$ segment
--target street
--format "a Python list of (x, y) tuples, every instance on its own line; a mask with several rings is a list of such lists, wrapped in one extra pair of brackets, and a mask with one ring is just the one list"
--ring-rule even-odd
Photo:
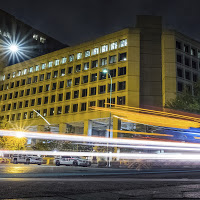
[(61, 199), (72, 199), (76, 200), (83, 199), (109, 199), (111, 200), (126, 199), (191, 199), (200, 198), (200, 169), (148, 169), (139, 171), (132, 169), (115, 169), (88, 167), (89, 168), (69, 166), (55, 166), (45, 165), (39, 166), (37, 165), (11, 164), (0, 165), (0, 199)]

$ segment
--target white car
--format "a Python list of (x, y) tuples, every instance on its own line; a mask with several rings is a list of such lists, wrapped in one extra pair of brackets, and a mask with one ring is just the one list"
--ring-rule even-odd
[(19, 154), (14, 154), (12, 157), (11, 162), (15, 164), (21, 163), (28, 164), (36, 164), (41, 165), (43, 161), (42, 158), (36, 155), (23, 155), (21, 154), (17, 155)]
[(59, 156), (55, 158), (55, 164), (56, 166), (65, 165), (81, 166), (88, 167), (86, 166), (91, 166), (91, 162), (86, 159), (80, 157), (64, 156)]

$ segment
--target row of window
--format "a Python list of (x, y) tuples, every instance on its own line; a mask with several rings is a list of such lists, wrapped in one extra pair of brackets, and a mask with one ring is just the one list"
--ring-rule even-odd
[[(23, 86), (27, 84), (36, 83), (39, 81), (50, 80), (52, 75), (51, 72), (49, 72), (45, 74), (40, 74), (38, 78), (38, 76), (29, 77), (26, 79), (21, 79), (21, 81), (11, 82), (9, 85), (9, 83), (0, 86), (0, 91), (10, 89), (16, 87)], [(77, 77), (72, 80), (73, 79), (68, 79), (66, 82), (66, 87), (71, 87), (73, 82), (73, 85), (79, 85), (80, 83), (84, 84), (90, 82), (88, 81), (92, 82), (97, 81), (98, 77), (97, 78), (97, 73), (92, 73), (94, 74), (90, 74), (90, 79), (89, 79), (89, 75), (82, 76), (82, 79), (81, 77)], [(118, 70), (118, 76), (126, 75), (126, 67), (119, 67)], [(99, 72), (99, 80), (101, 80), (106, 79), (107, 75), (103, 72)], [(113, 70), (109, 70), (109, 75), (110, 73), (111, 77), (116, 77), (116, 69), (111, 69)], [(57, 78), (59, 74), (58, 70), (54, 70), (56, 71), (53, 71), (53, 78)], [(65, 81), (60, 81), (59, 84), (59, 88), (64, 88)], [(62, 75), (65, 74), (65, 69), (61, 69), (60, 72), (60, 76), (64, 76)], [(52, 89), (55, 90), (57, 87), (57, 83), (53, 83), (52, 85)]]
[[(55, 111), (57, 115), (61, 114), (65, 114), (70, 113), (70, 112), (75, 113), (79, 111), (87, 111), (87, 103), (85, 102), (83, 103), (77, 104), (73, 104), (72, 107), (72, 109), (70, 109), (70, 105), (60, 106), (56, 107), (56, 109), (53, 107), (48, 110), (45, 107), (42, 111), (42, 112), (39, 110), (36, 111), (41, 114), (45, 117), (47, 116), (51, 116), (55, 115)], [(30, 119), (35, 117), (39, 117), (39, 115), (33, 111), (28, 111), (30, 112), (23, 112), (23, 115), (22, 114), (22, 113), (18, 113), (17, 115), (13, 114), (11, 116), (7, 115), (7, 120), (15, 121), (13, 120), (19, 120), (23, 117), (23, 119), (27, 119), (28, 118)], [(123, 97), (117, 97), (117, 104), (120, 105), (124, 105), (126, 104), (125, 100), (125, 96), (121, 96)], [(105, 99), (101, 99), (103, 100), (98, 100), (98, 106), (101, 107), (105, 107)], [(95, 106), (96, 106), (96, 101), (91, 101), (88, 106), (90, 107)], [(112, 104), (115, 104), (115, 98), (112, 98), (111, 101)], [(107, 102), (108, 103), (110, 103), (110, 99), (108, 97)], [(80, 109), (79, 107), (80, 105)]]
[[(61, 64), (65, 64), (67, 62), (67, 58), (65, 57), (64, 56), (61, 60), (57, 59), (53, 62), (54, 61), (49, 61), (47, 65), (47, 63), (42, 63), (40, 67), (40, 65), (38, 65), (23, 69), (24, 70), (18, 70), (17, 72), (13, 72), (3, 76), (3, 80), (7, 79), (14, 78), (17, 76), (26, 75), (27, 73), (31, 73), (35, 71), (38, 71), (43, 70), (46, 68), (50, 68), (54, 66), (57, 66)], [(117, 61), (117, 55), (112, 55), (114, 56), (109, 56), (109, 63), (111, 64), (116, 62)], [(118, 57), (119, 62), (120, 61), (122, 61), (126, 60), (126, 53), (120, 53)], [(119, 48), (120, 47), (122, 47), (127, 46), (127, 39), (123, 39), (125, 40), (120, 40)], [(100, 66), (101, 66), (107, 65), (107, 56), (106, 58), (102, 58), (100, 61)], [(101, 49), (101, 53), (108, 51), (108, 45), (102, 45), (100, 49)], [(118, 49), (117, 48), (117, 42), (115, 42), (110, 44), (110, 50)], [(99, 53), (99, 47), (97, 47), (92, 50), (92, 55), (96, 55)], [(77, 53), (76, 58), (78, 60), (82, 59), (82, 52), (78, 52), (80, 53)], [(74, 54), (73, 54), (69, 56), (69, 62), (73, 62), (75, 58), (74, 59)], [(90, 50), (86, 50), (85, 53), (85, 57), (89, 57), (90, 55)], [(94, 61), (94, 65), (92, 62), (92, 66), (98, 66), (98, 64), (95, 65), (95, 62), (99, 63), (98, 62), (98, 60), (96, 61)]]
[(191, 81), (192, 79), (193, 82), (197, 82), (198, 80), (198, 75), (187, 70), (185, 70), (179, 67), (177, 67), (177, 77), (181, 78), (185, 78), (187, 80)]
[[(184, 56), (181, 54), (177, 54), (176, 61), (178, 62), (176, 63), (183, 64), (187, 67), (192, 67), (194, 69), (198, 69), (198, 62), (194, 60), (189, 58), (188, 56)], [(199, 63), (200, 65), (200, 62)]]
[(180, 41), (176, 41), (176, 49), (181, 50), (186, 53), (187, 53), (192, 56), (196, 57), (200, 59), (200, 49), (198, 49), (189, 45), (189, 44), (184, 43)]
[[(24, 95), (29, 96), (31, 91), (30, 89), (26, 89), (26, 92), (23, 91), (25, 90), (17, 91), (13, 92), (15, 93), (4, 94), (3, 97), (1, 94), (0, 96), (0, 100), (7, 100), (20, 97), (23, 97)], [(125, 90), (126, 88), (126, 81), (121, 81), (123, 82), (118, 82), (118, 86), (117, 89), (118, 91)], [(106, 93), (106, 85), (102, 85), (98, 86), (98, 94), (101, 94)], [(97, 94), (97, 87), (92, 87), (91, 86), (89, 95), (92, 96)], [(88, 89), (86, 88), (81, 90), (81, 97), (87, 97), (88, 95)], [(79, 90), (74, 90), (73, 92), (73, 96), (72, 98), (78, 98), (80, 97), (80, 93)], [(59, 93), (57, 99), (58, 97), (58, 101), (62, 101), (64, 97), (64, 95), (63, 93)], [(71, 93), (72, 92), (66, 92), (66, 95), (65, 100), (67, 100), (71, 99)], [(56, 95), (51, 95), (51, 103), (55, 102), (56, 98)], [(38, 93), (44, 92), (43, 91), (43, 86), (39, 86), (38, 89)], [(113, 93), (116, 89), (116, 83), (113, 83), (112, 86), (112, 91)], [(41, 105), (42, 99), (38, 97), (38, 101), (37, 105)], [(44, 104), (47, 103), (48, 103), (48, 96), (46, 97), (44, 97)], [(35, 87), (33, 88), (32, 89), (32, 94), (36, 94), (36, 87)], [(107, 91), (110, 92), (111, 88), (111, 84), (108, 84)], [(49, 85), (46, 85), (46, 91), (49, 90)], [(33, 104), (32, 106), (34, 106)], [(52, 100), (53, 99), (55, 100)]]

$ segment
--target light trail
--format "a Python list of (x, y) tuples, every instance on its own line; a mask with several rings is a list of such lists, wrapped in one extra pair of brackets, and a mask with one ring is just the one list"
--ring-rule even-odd
[[(136, 149), (147, 149), (162, 150), (174, 150), (187, 151), (191, 151), (200, 152), (200, 148), (184, 148), (172, 147), (156, 146), (145, 146), (139, 145), (141, 146), (125, 145), (109, 144), (108, 145), (110, 147), (117, 147), (121, 148)], [(79, 143), (75, 143), (75, 144), (79, 144), (87, 146), (87, 145), (90, 146), (105, 146), (107, 147), (107, 144), (100, 144), (96, 143), (90, 144)]]
[(189, 161), (200, 160), (200, 154), (156, 154), (142, 154), (135, 153), (137, 154), (131, 153), (109, 153), (89, 152), (65, 152), (45, 151), (33, 151), (9, 150), (2, 150), (1, 152), (0, 150), (0, 154), (14, 154), (33, 155), (37, 155), (56, 156), (79, 156), (94, 157), (92, 156), (101, 157), (113, 157), (127, 159), (136, 159), (155, 160), (187, 160)]
[(136, 112), (134, 112), (129, 109), (130, 110), (125, 110), (121, 109), (113, 108), (110, 110), (109, 108), (97, 107), (91, 107), (95, 110), (98, 111), (111, 112), (112, 114), (135, 122), (135, 123), (139, 123), (149, 125), (174, 128), (184, 129), (188, 129), (191, 127), (197, 128), (200, 127), (200, 122), (199, 124), (200, 119), (199, 118), (191, 119), (181, 117), (177, 117), (167, 116), (167, 114), (166, 112), (166, 116), (162, 115), (157, 115), (156, 116), (157, 112), (153, 113)]
[(165, 134), (155, 133), (141, 132), (129, 131), (121, 130), (117, 130), (105, 129), (108, 131), (116, 132), (123, 133), (136, 134), (147, 135), (162, 136), (175, 137), (173, 135)]
[(200, 144), (193, 143), (169, 142), (163, 141), (143, 140), (130, 139), (116, 138), (112, 138), (98, 137), (84, 136), (76, 135), (56, 134), (48, 133), (28, 132), (19, 131), (9, 130), (0, 130), (0, 136), (15, 136), (15, 137), (20, 134), (22, 134), (27, 138), (41, 139), (52, 140), (72, 141), (79, 142), (88, 142), (103, 143), (120, 144), (139, 145), (149, 145), (160, 146), (179, 147), (183, 147), (200, 148)]

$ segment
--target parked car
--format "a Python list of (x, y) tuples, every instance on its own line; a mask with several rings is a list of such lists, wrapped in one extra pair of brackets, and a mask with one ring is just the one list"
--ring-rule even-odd
[(11, 159), (11, 162), (15, 164), (21, 163), (28, 164), (36, 164), (41, 165), (43, 161), (42, 158), (36, 155), (23, 155), (21, 154), (17, 155), (19, 154), (14, 154)]
[(55, 164), (56, 166), (65, 165), (81, 166), (86, 167), (91, 166), (91, 161), (88, 161), (87, 159), (79, 157), (65, 156), (59, 156), (55, 158)]

